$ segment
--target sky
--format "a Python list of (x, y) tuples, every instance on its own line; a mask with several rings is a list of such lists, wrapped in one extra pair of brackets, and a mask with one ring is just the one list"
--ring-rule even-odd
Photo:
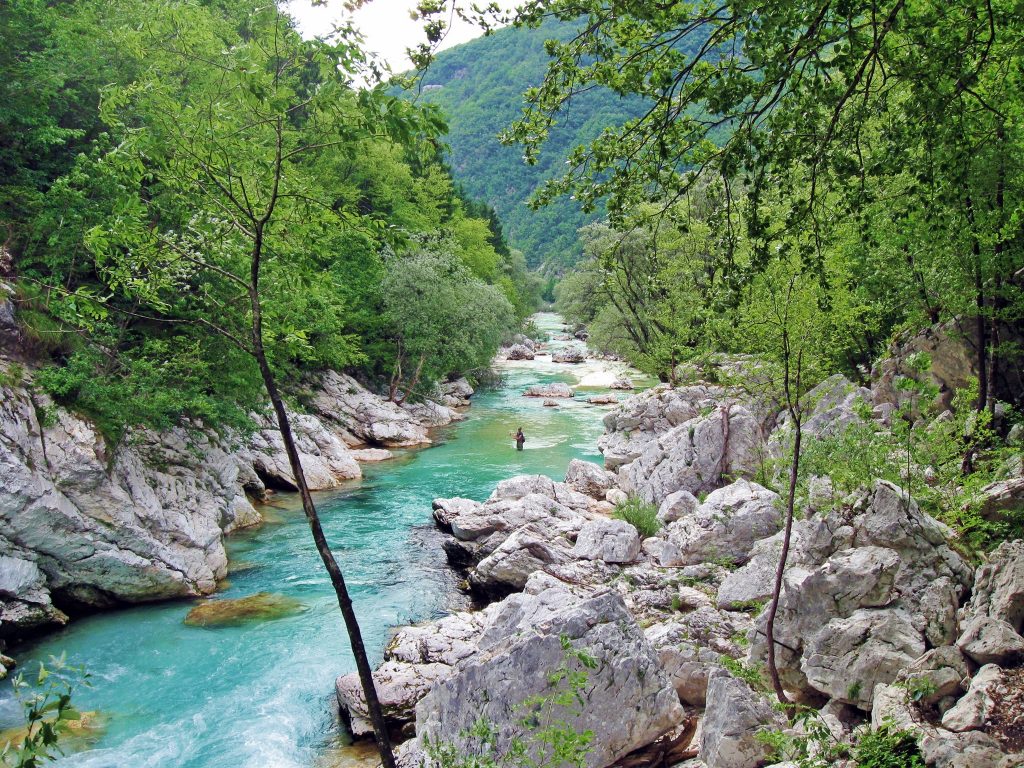
[[(396, 73), (406, 71), (411, 68), (411, 63), (405, 53), (405, 49), (426, 41), (419, 22), (410, 16), (418, 0), (374, 0), (350, 15), (343, 9), (343, 0), (327, 0), (326, 5), (314, 7), (308, 0), (291, 0), (286, 5), (288, 12), (297, 19), (303, 36), (309, 38), (328, 33), (338, 21), (351, 15), (364, 35), (367, 50), (377, 53)], [(456, 19), (438, 49), (444, 49), (477, 37), (482, 33), (478, 28)], [(501, 4), (509, 8), (514, 4), (510, 1)]]

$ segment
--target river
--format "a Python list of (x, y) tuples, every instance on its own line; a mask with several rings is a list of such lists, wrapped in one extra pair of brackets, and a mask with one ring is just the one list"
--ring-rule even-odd
[[(345, 737), (338, 725), (332, 685), (337, 675), (354, 669), (338, 608), (298, 505), (286, 496), (264, 510), (268, 521), (258, 529), (229, 537), (232, 572), (219, 597), (241, 597), (266, 590), (301, 600), (304, 612), (287, 618), (242, 626), (211, 629), (184, 626), (183, 619), (197, 601), (159, 603), (85, 618), (35, 644), (13, 649), (22, 667), (31, 670), (38, 661), (66, 652), (69, 663), (86, 665), (93, 687), (77, 689), (74, 702), (80, 710), (97, 710), (107, 719), (106, 729), (90, 748), (59, 760), (60, 768), (305, 768), (336, 763)], [(484, 500), (499, 480), (518, 474), (538, 472), (560, 480), (571, 458), (599, 459), (596, 447), (606, 409), (584, 403), (582, 396), (553, 408), (520, 394), (531, 383), (603, 381), (599, 365), (568, 366), (539, 361), (502, 364), (503, 384), (475, 395), (467, 420), (435, 433), (434, 447), (401, 453), (395, 460), (364, 467), (364, 478), (343, 489), (316, 495), (325, 531), (347, 577), (372, 662), (377, 664), (393, 626), (434, 618), (464, 602), (447, 567), (431, 517), (431, 499), (452, 495)], [(0, 694), (0, 720), (10, 723), (18, 712), (8, 684)], [(543, 314), (534, 318), (543, 331), (552, 335), (562, 329), (557, 315)], [(528, 438), (523, 452), (516, 451), (509, 433), (521, 425)], [(597, 387), (580, 391), (583, 395), (607, 391)]]

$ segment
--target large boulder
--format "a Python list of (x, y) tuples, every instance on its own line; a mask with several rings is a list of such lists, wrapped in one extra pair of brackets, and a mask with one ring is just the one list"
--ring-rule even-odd
[(1003, 543), (989, 555), (986, 563), (977, 570), (972, 597), (961, 613), (961, 622), (965, 624), (974, 618), (983, 616), (1006, 622), (1018, 633), (1024, 632), (1024, 540), (1016, 540)]
[(960, 650), (954, 646), (947, 645), (931, 649), (913, 662), (899, 678), (906, 690), (917, 692), (917, 697), (923, 707), (933, 706), (947, 697), (958, 697), (962, 692), (963, 681), (969, 678), (969, 667), (966, 659)]
[(603, 500), (606, 493), (614, 484), (611, 476), (597, 464), (576, 459), (572, 459), (568, 467), (565, 476), (565, 484), (579, 492), (596, 499)]
[(527, 388), (524, 392), (524, 396), (528, 397), (551, 398), (571, 398), (576, 395), (569, 385), (562, 383), (550, 383), (552, 384), (534, 385)]
[[(921, 511), (913, 500), (890, 482), (878, 481), (872, 491), (864, 494), (849, 507), (796, 522), (790, 564), (785, 574), (775, 626), (777, 663), (784, 683), (790, 690), (829, 695), (869, 711), (875, 686), (892, 682), (900, 670), (924, 652), (926, 645), (951, 645), (956, 638), (956, 608), (973, 581), (971, 569), (949, 544), (950, 530)], [(752, 638), (751, 659), (765, 661), (764, 612), (758, 619), (758, 630)]]
[(606, 469), (613, 471), (637, 459), (650, 444), (672, 429), (697, 416), (703, 411), (715, 407), (725, 393), (722, 388), (699, 386), (671, 389), (661, 385), (632, 396), (604, 417), (605, 432), (597, 443), (604, 457)]
[(909, 615), (897, 609), (867, 610), (861, 608), (848, 617), (833, 619), (812, 637), (806, 648), (802, 670), (813, 688), (835, 700), (867, 711), (871, 709), (875, 686), (891, 682), (919, 656), (924, 653), (925, 647), (921, 633), (915, 629)]
[[(750, 627), (750, 619), (742, 614), (717, 611), (708, 603), (688, 608), (685, 613), (662, 619), (645, 629), (645, 634), (657, 651), (663, 668), (674, 686), (682, 702), (695, 707), (705, 707), (708, 682), (712, 671), (721, 667), (722, 657), (739, 658), (745, 651), (736, 641), (744, 636)], [(676, 605), (683, 602), (682, 598), (676, 600)]]
[(534, 525), (528, 524), (518, 528), (477, 564), (469, 576), (469, 583), (477, 591), (486, 595), (499, 596), (523, 589), (531, 574), (550, 565), (564, 563), (571, 559), (572, 551), (568, 541), (561, 537), (551, 537), (549, 533)]
[(778, 495), (756, 483), (740, 480), (710, 494), (694, 512), (683, 516), (668, 525), (665, 532), (669, 546), (663, 549), (660, 559), (662, 565), (689, 565), (703, 562), (724, 560), (734, 564), (741, 564), (747, 561), (751, 550), (756, 542), (777, 532), (782, 524), (782, 511)]
[[(912, 379), (935, 387), (939, 392), (938, 404), (939, 410), (948, 409), (956, 392), (969, 386), (979, 375), (977, 325), (973, 318), (957, 318), (929, 327), (914, 335), (905, 334), (891, 345), (888, 356), (878, 362), (871, 371), (873, 396), (876, 404), (902, 405), (911, 395), (911, 390), (901, 384), (901, 380)], [(1024, 382), (1020, 377), (1020, 353), (1010, 350), (1021, 349), (1021, 331), (1019, 326), (1008, 323), (1000, 326), (999, 337), (1006, 350), (1008, 364), (999, 365), (992, 395), (1003, 400), (1013, 400), (1024, 388)], [(927, 356), (928, 366), (923, 370), (916, 364), (922, 355)]]
[(774, 709), (766, 696), (752, 690), (746, 683), (734, 677), (724, 669), (716, 668), (710, 674), (707, 689), (707, 704), (700, 737), (700, 755), (708, 768), (757, 768), (767, 763), (773, 749), (757, 734), (764, 729), (780, 731), (788, 726), (784, 716)]
[[(480, 574), (471, 574), (470, 584), (486, 594), (499, 595), (513, 589), (520, 589), (531, 569), (562, 563), (570, 559), (568, 553), (581, 526), (594, 515), (590, 509), (604, 503), (541, 475), (522, 475), (500, 482), (487, 500), (482, 503), (464, 499), (438, 499), (434, 501), (434, 516), (439, 526), (454, 536), (444, 546), (450, 562), (457, 567), (482, 566), (484, 560), (490, 559)], [(505, 541), (525, 526), (534, 526), (503, 548)]]
[[(384, 651), (385, 661), (372, 673), (386, 721), (391, 728), (401, 729), (408, 727), (414, 720), (416, 704), (435, 682), (450, 675), (455, 664), (477, 652), (479, 639), (489, 615), (486, 610), (472, 613), (460, 612), (427, 624), (410, 626), (399, 629)], [(372, 734), (372, 725), (362, 688), (357, 673), (353, 672), (337, 677), (335, 688), (340, 710), (352, 733), (359, 736)]]
[(406, 402), (401, 405), (401, 409), (408, 414), (420, 425), (429, 429), (444, 426), (455, 422), (464, 420), (466, 416), (453, 408), (433, 400), (425, 400), (420, 402)]
[(474, 393), (474, 390), (465, 377), (461, 377), (454, 380), (442, 382), (438, 385), (439, 401), (444, 405), (451, 408), (462, 408), (470, 406), (470, 399)]
[(954, 706), (945, 712), (942, 719), (943, 728), (956, 732), (981, 729), (989, 719), (996, 705), (999, 687), (1005, 685), (1005, 672), (996, 664), (989, 664), (981, 668), (971, 681), (969, 689), (964, 696), (960, 698)]
[[(424, 414), (409, 411), (370, 392), (351, 376), (333, 371), (327, 371), (308, 383), (309, 390), (305, 399), (311, 411), (332, 428), (335, 433), (349, 445), (371, 444), (387, 447), (398, 447), (430, 444), (427, 425), (420, 421)], [(443, 417), (454, 417), (451, 409), (445, 409)], [(439, 412), (432, 409), (430, 417), (436, 420)], [(430, 426), (440, 426), (435, 420)]]
[(533, 348), (523, 344), (515, 344), (505, 350), (505, 357), (509, 360), (533, 360), (535, 357), (535, 352)]
[[(772, 595), (785, 532), (781, 531), (774, 535), (756, 542), (750, 551), (748, 562), (727, 574), (718, 587), (717, 604), (722, 609), (735, 609), (768, 599)], [(789, 567), (799, 565), (796, 561), (801, 551), (799, 544), (802, 533), (800, 527), (795, 527), (791, 533), (791, 552), (789, 560)]]
[[(381, 664), (373, 673), (374, 683), (383, 714), (390, 725), (401, 725), (409, 723), (414, 719), (415, 705), (426, 693), (433, 683), (450, 675), (452, 670), (449, 665), (438, 663), (425, 663), (411, 664), (399, 661), (389, 660)], [(355, 736), (373, 735), (373, 727), (358, 675), (354, 672), (337, 678), (335, 686), (335, 692), (350, 731)]]
[(640, 554), (641, 542), (640, 537), (635, 527), (626, 521), (613, 519), (598, 519), (585, 524), (579, 532), (577, 540), (572, 552), (573, 557), (589, 560), (600, 560), (610, 563), (625, 563), (635, 561)]
[(754, 476), (762, 461), (763, 440), (758, 422), (746, 407), (725, 403), (705, 415), (699, 415), (673, 428), (645, 446), (637, 458), (619, 470), (620, 484), (625, 491), (636, 494), (649, 502), (659, 504), (672, 493), (685, 489), (694, 495), (711, 491), (727, 483), (729, 478)]
[(657, 518), (662, 524), (668, 524), (696, 513), (700, 503), (693, 494), (686, 490), (681, 490), (670, 494), (662, 501), (659, 507)]
[[(452, 676), (435, 684), (416, 707), (417, 737), (415, 746), (426, 754), (425, 744), (444, 745), (467, 755), (504, 755), (520, 739), (534, 760), (548, 756), (542, 741), (530, 734), (559, 720), (576, 733), (592, 730), (594, 736), (584, 762), (590, 768), (604, 768), (637, 748), (647, 745), (679, 723), (684, 717), (675, 692), (661, 670), (655, 653), (617, 595), (608, 592), (580, 600), (567, 591), (556, 590), (558, 601), (547, 594), (510, 596), (506, 615), (495, 623), (477, 655), (460, 663)], [(551, 678), (560, 668), (586, 673), (586, 683), (578, 688), (579, 706), (562, 707), (542, 702), (568, 690), (568, 677)], [(490, 726), (491, 737), (481, 740), (480, 722)], [(594, 660), (593, 666), (580, 664), (581, 653)], [(622, 707), (628, 702), (628, 717)]]
[(552, 353), (552, 361), (556, 363), (569, 363), (573, 364), (585, 362), (587, 356), (587, 352), (586, 348), (580, 345), (570, 345)]
[[(324, 490), (337, 487), (346, 481), (361, 477), (361, 470), (349, 447), (318, 418), (308, 414), (288, 414), (306, 481), (311, 490)], [(273, 420), (269, 416), (253, 415), (254, 419), (260, 427), (250, 438), (246, 447), (237, 455), (247, 463), (251, 464), (263, 484), (267, 487), (296, 492), (297, 487), (281, 434)]]
[[(25, 384), (0, 387), (0, 500), (0, 550), (7, 555), (5, 605), (0, 622), (0, 634), (13, 634), (51, 622), (62, 623), (66, 617), (52, 607), (50, 595), (58, 597), (57, 605), (104, 607), (119, 603), (208, 594), (226, 574), (227, 561), (222, 540), (225, 532), (261, 520), (244, 493), (241, 466), (226, 440), (199, 428), (178, 428), (159, 434), (137, 430), (117, 445), (110, 445), (91, 423), (61, 408), (31, 387), (27, 372)], [(38, 415), (45, 412), (51, 417), (41, 424)]]
[(978, 664), (998, 664), (1004, 666), (1011, 666), (1024, 658), (1024, 638), (1008, 622), (988, 616), (975, 616), (962, 629), (961, 635), (957, 642), (958, 647), (969, 657)]
[[(841, 374), (836, 374), (821, 382), (801, 399), (806, 412), (802, 422), (802, 434), (816, 438), (835, 437), (843, 433), (850, 425), (864, 421), (861, 414), (869, 408), (873, 398), (871, 390), (853, 384)], [(782, 457), (792, 441), (792, 424), (788, 413), (784, 412), (780, 418), (778, 427), (768, 438), (767, 453), (775, 459)]]

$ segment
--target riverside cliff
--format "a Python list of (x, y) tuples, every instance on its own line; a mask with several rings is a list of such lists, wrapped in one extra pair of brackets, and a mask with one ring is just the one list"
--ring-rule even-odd
[[(783, 506), (777, 494), (757, 481), (792, 429), (777, 403), (743, 390), (706, 382), (680, 388), (659, 387), (632, 397), (605, 417), (604, 467), (574, 460), (560, 483), (535, 474), (501, 481), (485, 502), (453, 497), (434, 501), (435, 523), (450, 535), (444, 550), (485, 607), (397, 631), (376, 674), (380, 697), (395, 730), (408, 738), (400, 752), (406, 766), (525, 748), (537, 760), (547, 747), (530, 730), (550, 725), (541, 703), (561, 693), (558, 670), (569, 668), (586, 675), (565, 717), (572, 732), (594, 734), (583, 759), (588, 767), (684, 764), (688, 768), (756, 768), (786, 757), (770, 744), (808, 742), (808, 725), (790, 723), (775, 707), (757, 672), (766, 663), (765, 621), (782, 543)], [(839, 494), (825, 476), (815, 479), (799, 510), (776, 623), (776, 654), (784, 686), (821, 727), (811, 750), (853, 744), (868, 727), (891, 723), (912, 733), (927, 764), (941, 768), (1010, 768), (1024, 764), (1021, 664), (1024, 658), (1024, 541), (1006, 542), (976, 568), (951, 529), (930, 516), (899, 486), (880, 479), (852, 494)], [(897, 364), (886, 364), (871, 390), (832, 376), (807, 396), (811, 406), (803, 427), (806, 440), (841, 434), (850, 424), (890, 420), (908, 390), (891, 384)], [(655, 504), (660, 529), (646, 532), (607, 514), (633, 496)], [(352, 674), (337, 679), (338, 699), (356, 734), (367, 732), (365, 705)], [(573, 665), (567, 647), (591, 657), (594, 665)], [(833, 764), (855, 766), (839, 749)]]
[[(267, 416), (253, 415), (257, 427), (251, 435), (222, 434), (202, 424), (189, 424), (163, 433), (135, 429), (112, 446), (90, 421), (59, 406), (33, 385), (33, 366), (20, 355), (20, 342), (9, 301), (0, 300), (0, 640), (63, 625), (68, 612), (212, 593), (228, 570), (223, 537), (236, 529), (260, 524), (262, 518), (254, 503), (266, 500), (270, 491), (295, 489), (280, 435)], [(307, 477), (314, 490), (330, 489), (361, 475), (359, 463), (390, 458), (390, 448), (430, 444), (429, 429), (463, 418), (455, 408), (467, 405), (472, 390), (463, 379), (444, 386), (435, 402), (400, 407), (376, 395), (349, 376), (329, 371), (306, 381), (306, 412), (295, 414), (293, 423)]]

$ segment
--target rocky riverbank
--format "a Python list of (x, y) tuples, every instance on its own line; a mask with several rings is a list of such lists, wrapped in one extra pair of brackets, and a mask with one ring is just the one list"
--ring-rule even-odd
[[(791, 726), (744, 670), (764, 668), (766, 610), (781, 546), (782, 506), (777, 494), (754, 481), (766, 458), (778, 454), (789, 426), (776, 403), (731, 387), (705, 383), (674, 389), (659, 387), (634, 396), (605, 416), (604, 467), (574, 460), (560, 483), (538, 475), (503, 480), (483, 503), (459, 497), (434, 501), (436, 525), (450, 534), (444, 550), (485, 607), (397, 631), (376, 674), (382, 701), (396, 732), (408, 737), (400, 752), (406, 765), (437, 758), (439, 744), (469, 755), (503, 749), (525, 738), (529, 751), (546, 749), (528, 737), (559, 720), (544, 709), (565, 683), (564, 668), (586, 673), (574, 704), (559, 713), (577, 733), (594, 732), (585, 763), (591, 767), (681, 764), (691, 768), (759, 768), (773, 754), (759, 731), (801, 737), (800, 726)], [(851, 496), (837, 498), (827, 478), (819, 478), (798, 515), (776, 623), (776, 654), (784, 685), (793, 698), (811, 707), (832, 741), (849, 743), (865, 726), (890, 720), (918, 735), (926, 762), (939, 768), (1008, 768), (1024, 764), (1024, 707), (1020, 694), (1024, 641), (1024, 541), (1005, 543), (977, 569), (965, 559), (952, 531), (923, 512), (909, 495), (881, 480)], [(837, 433), (869, 412), (882, 423), (890, 417), (902, 390), (891, 385), (896, 365), (886, 365), (876, 388), (858, 388), (838, 376), (825, 381), (808, 397), (814, 408), (804, 423), (805, 438)], [(650, 536), (608, 513), (632, 496), (657, 505), (660, 528)], [(356, 734), (368, 733), (365, 709), (354, 675), (337, 682), (338, 699)], [(594, 665), (572, 664), (571, 648), (584, 653)]]
[[(293, 490), (294, 482), (279, 433), (269, 416), (253, 415), (258, 428), (249, 436), (222, 434), (197, 423), (160, 433), (137, 429), (112, 446), (90, 421), (56, 404), (34, 385), (32, 365), (17, 357), (17, 326), (3, 321), (5, 301), (0, 301), (0, 336), (5, 339), (0, 357), (0, 642), (67, 623), (67, 612), (211, 593), (227, 572), (224, 535), (262, 522), (257, 506), (276, 490)], [(293, 425), (307, 478), (314, 490), (330, 489), (361, 476), (360, 463), (391, 458), (391, 449), (430, 444), (430, 429), (459, 420), (473, 390), (464, 379), (444, 384), (435, 401), (401, 407), (375, 394), (350, 376), (328, 371), (306, 382), (305, 412), (293, 414)]]

